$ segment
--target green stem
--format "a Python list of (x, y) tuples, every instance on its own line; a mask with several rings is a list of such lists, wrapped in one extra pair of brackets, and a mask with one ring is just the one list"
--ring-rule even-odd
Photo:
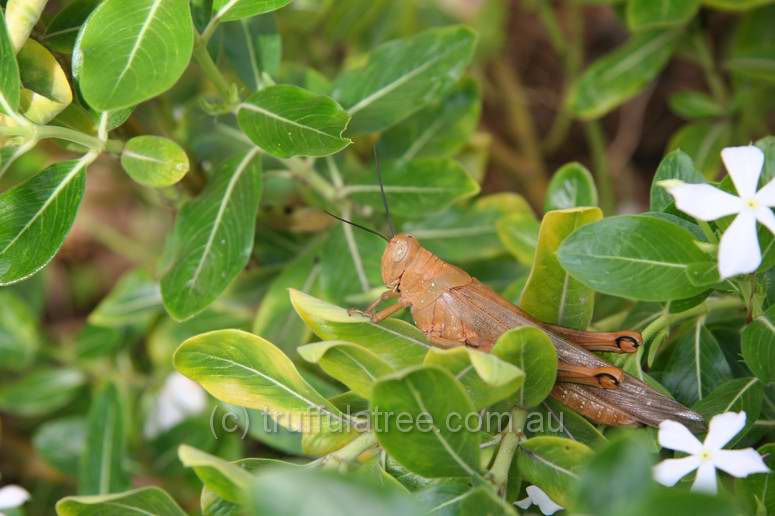
[(334, 200), (337, 195), (337, 190), (314, 170), (314, 162), (308, 162), (298, 159), (288, 159), (283, 161), (294, 176), (303, 181), (316, 191), (327, 200)]
[(236, 95), (236, 92), (222, 74), (210, 55), (207, 49), (207, 41), (200, 37), (195, 46), (193, 56), (206, 76), (213, 84), (222, 98), (229, 106), (236, 105), (239, 101)]
[(522, 408), (516, 407), (512, 410), (509, 428), (504, 434), (499, 448), (490, 470), (490, 477), (497, 489), (500, 495), (505, 495), (508, 478), (512, 462), (519, 445), (525, 438), (523, 431), (525, 422), (527, 417), (527, 411)]
[(120, 153), (124, 146), (124, 142), (117, 140), (109, 140), (105, 142), (94, 136), (82, 132), (67, 128), (58, 126), (39, 126), (31, 125), (29, 126), (0, 127), (0, 136), (25, 136), (28, 140), (39, 139), (59, 139), (80, 145), (94, 152), (101, 152), (104, 150), (115, 153)]
[(342, 448), (323, 457), (320, 463), (324, 469), (340, 469), (356, 461), (359, 456), (370, 449), (376, 447), (378, 443), (376, 436), (373, 432), (365, 432), (349, 443)]
[(651, 323), (643, 330), (642, 334), (644, 342), (648, 342), (663, 329), (668, 327), (678, 322), (701, 315), (705, 315), (715, 311), (734, 308), (744, 308), (746, 305), (737, 297), (710, 298), (703, 303), (683, 312), (677, 313), (664, 312), (661, 316)]
[(696, 30), (693, 40), (697, 51), (696, 55), (701, 66), (710, 90), (715, 99), (722, 105), (727, 105), (728, 95), (726, 87), (722, 78), (718, 71), (710, 49), (702, 31)]
[(608, 164), (606, 149), (605, 136), (602, 127), (598, 121), (588, 121), (583, 124), (585, 134), (590, 151), (600, 196), (601, 207), (605, 213), (610, 213), (615, 210), (616, 201), (614, 195), (613, 182)]

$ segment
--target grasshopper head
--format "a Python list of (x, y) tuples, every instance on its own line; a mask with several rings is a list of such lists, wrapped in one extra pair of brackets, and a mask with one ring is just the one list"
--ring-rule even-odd
[(399, 284), (401, 277), (409, 265), (413, 260), (421, 247), (419, 243), (413, 236), (406, 234), (397, 234), (389, 242), (382, 257), (381, 266), (383, 281), (388, 288), (393, 288)]

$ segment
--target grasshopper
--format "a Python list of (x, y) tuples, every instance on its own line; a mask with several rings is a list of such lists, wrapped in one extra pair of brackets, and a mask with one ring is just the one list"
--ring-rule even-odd
[[(593, 332), (575, 330), (538, 321), (463, 270), (446, 262), (423, 247), (412, 235), (395, 233), (377, 162), (377, 174), (391, 237), (329, 213), (332, 217), (378, 235), (388, 242), (381, 260), (381, 275), (387, 290), (361, 313), (377, 323), (405, 308), (410, 308), (416, 326), (423, 331), (430, 342), (441, 347), (469, 346), (488, 353), (500, 335), (513, 328), (527, 325), (539, 327), (548, 334), (557, 351), (558, 359), (557, 378), (551, 396), (594, 422), (613, 426), (632, 425), (657, 426), (666, 419), (676, 420), (697, 433), (706, 430), (702, 416), (595, 355), (592, 351), (606, 351), (618, 353), (634, 353), (642, 343), (642, 337), (637, 331)], [(377, 312), (378, 305), (390, 299), (397, 299), (395, 303)]]

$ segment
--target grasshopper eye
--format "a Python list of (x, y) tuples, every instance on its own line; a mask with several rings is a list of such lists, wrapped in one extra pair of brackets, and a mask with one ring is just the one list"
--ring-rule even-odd
[(392, 252), (392, 258), (394, 262), (399, 262), (403, 260), (406, 256), (408, 251), (408, 244), (404, 241), (397, 241)]

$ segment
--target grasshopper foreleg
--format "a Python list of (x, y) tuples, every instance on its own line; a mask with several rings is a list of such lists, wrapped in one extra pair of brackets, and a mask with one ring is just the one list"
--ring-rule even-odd
[(363, 311), (354, 309), (348, 309), (348, 314), (351, 315), (355, 313), (358, 313), (370, 318), (372, 322), (379, 322), (387, 318), (391, 315), (407, 306), (405, 303), (399, 302), (380, 311), (375, 311), (379, 304), (387, 300), (395, 298), (400, 296), (400, 293), (394, 289), (385, 291)]

